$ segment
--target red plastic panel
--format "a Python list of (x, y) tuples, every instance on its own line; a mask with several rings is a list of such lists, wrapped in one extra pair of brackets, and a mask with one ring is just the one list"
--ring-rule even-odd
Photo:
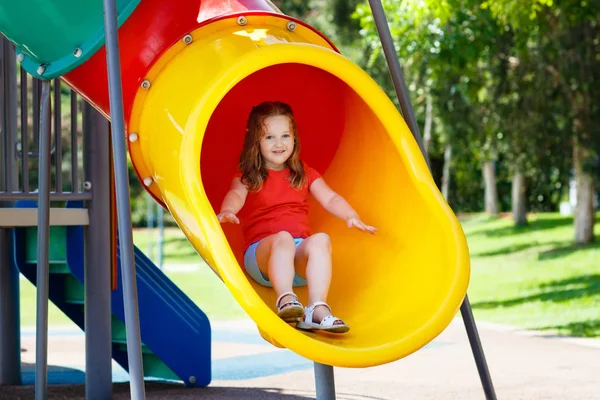
[[(119, 40), (125, 121), (128, 121), (135, 94), (148, 70), (164, 52), (185, 35), (202, 25), (230, 14), (251, 10), (254, 14), (275, 13), (270, 2), (266, 0), (179, 0), (175, 1), (155, 0), (143, 0), (131, 16), (119, 30)], [(90, 60), (63, 77), (64, 81), (90, 102), (107, 117), (109, 116), (108, 84), (105, 47), (102, 47)]]

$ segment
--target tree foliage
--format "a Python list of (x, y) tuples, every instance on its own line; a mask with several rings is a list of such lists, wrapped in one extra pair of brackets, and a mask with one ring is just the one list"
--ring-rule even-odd
[[(565, 193), (572, 164), (571, 148), (574, 134), (589, 149), (597, 149), (598, 105), (589, 99), (599, 98), (598, 29), (600, 8), (598, 2), (558, 0), (511, 0), (487, 1), (467, 0), (423, 1), (409, 0), (398, 2), (389, 0), (383, 2), (392, 34), (408, 85), (412, 101), (419, 120), (423, 123), (426, 95), (434, 96), (436, 145), (432, 147), (432, 158), (441, 157), (445, 142), (453, 145), (453, 174), (450, 204), (458, 211), (480, 210), (482, 206), (482, 186), (478, 168), (486, 160), (496, 160), (501, 209), (510, 209), (510, 177), (517, 169), (528, 177), (528, 199), (531, 210), (556, 210)], [(362, 44), (369, 55), (363, 65), (394, 98), (379, 40), (368, 4), (358, 5), (355, 16), (361, 23)], [(589, 151), (585, 162), (588, 170), (597, 169), (597, 153)]]

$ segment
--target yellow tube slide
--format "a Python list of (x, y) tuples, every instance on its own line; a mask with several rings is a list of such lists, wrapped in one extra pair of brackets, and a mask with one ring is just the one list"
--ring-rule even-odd
[[(469, 255), (464, 235), (457, 220), (435, 186), (419, 149), (400, 114), (384, 93), (366, 73), (332, 49), (322, 37), (300, 24), (291, 32), (283, 17), (250, 15), (246, 26), (239, 26), (234, 19), (223, 19), (196, 30), (191, 44), (176, 43), (148, 73), (149, 88), (139, 90), (128, 126), (132, 161), (150, 192), (164, 203), (199, 254), (220, 277), (242, 307), (256, 323), (265, 339), (276, 345), (286, 347), (305, 357), (324, 364), (348, 367), (366, 367), (393, 361), (412, 353), (432, 340), (449, 324), (464, 298), (469, 278)], [(241, 263), (243, 250), (239, 226), (219, 224), (216, 215), (236, 169), (244, 138), (246, 118), (252, 106), (264, 100), (282, 100), (293, 106), (302, 143), (302, 158), (322, 173), (327, 183), (355, 207), (364, 221), (380, 229), (374, 237), (346, 227), (344, 222), (325, 212), (317, 203), (311, 204), (310, 218), (314, 232), (325, 231), (332, 237), (334, 253), (333, 279), (328, 301), (336, 314), (352, 327), (346, 335), (301, 332), (279, 319), (274, 311), (276, 297), (272, 289), (258, 285), (246, 275)], [(297, 289), (301, 301), (306, 304), (306, 288)]]

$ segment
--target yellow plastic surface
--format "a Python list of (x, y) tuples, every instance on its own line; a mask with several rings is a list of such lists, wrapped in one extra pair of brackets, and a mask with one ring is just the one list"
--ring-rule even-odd
[[(453, 318), (465, 295), (469, 277), (469, 258), (467, 244), (459, 223), (437, 189), (417, 145), (400, 114), (378, 85), (360, 68), (327, 47), (327, 43), (317, 35), (300, 27), (294, 32), (287, 31), (284, 19), (269, 17), (251, 17), (244, 28), (229, 21), (221, 21), (195, 31), (192, 45), (176, 44), (147, 75), (152, 84), (149, 90), (139, 89), (128, 130), (138, 133), (139, 139), (130, 145), (132, 158), (142, 177), (153, 177), (153, 182), (148, 189), (164, 201), (187, 237), (202, 257), (221, 278), (236, 300), (256, 323), (265, 339), (288, 348), (306, 358), (325, 364), (348, 367), (366, 367), (394, 361), (416, 351), (441, 333)], [(328, 214), (316, 204), (311, 205), (310, 218), (314, 231), (325, 231), (331, 236), (334, 250), (334, 273), (328, 301), (337, 315), (352, 327), (346, 335), (331, 335), (299, 331), (280, 320), (274, 312), (275, 295), (271, 289), (255, 284), (240, 266), (242, 248), (238, 245), (232, 247), (216, 217), (203, 181), (220, 172), (221, 166), (216, 164), (208, 170), (200, 170), (204, 136), (214, 111), (226, 95), (255, 72), (290, 63), (331, 75), (335, 83), (335, 95), (344, 111), (339, 117), (343, 124), (343, 136), (324, 174), (325, 180), (357, 209), (363, 220), (379, 229), (375, 237), (347, 228), (344, 222)], [(306, 305), (306, 288), (296, 290)], [(306, 90), (320, 90), (303, 81)], [(213, 199), (216, 208), (221, 201)], [(227, 152), (227, 148), (213, 150)]]

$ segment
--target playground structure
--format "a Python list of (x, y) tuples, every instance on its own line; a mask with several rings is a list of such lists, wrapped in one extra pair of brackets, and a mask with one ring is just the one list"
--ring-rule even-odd
[[(125, 147), (126, 137), (135, 170), (149, 193), (171, 213), (196, 250), (221, 279), (256, 324), (265, 340), (315, 361), (318, 399), (334, 398), (332, 366), (365, 367), (394, 361), (414, 352), (436, 337), (449, 323), (460, 306), (487, 398), (495, 396), (466, 294), (469, 266), (467, 244), (457, 221), (433, 182), (380, 2), (370, 2), (403, 110), (404, 119), (377, 85), (363, 71), (339, 54), (329, 39), (302, 22), (283, 15), (267, 1), (181, 1), (175, 5), (159, 0), (105, 2), (104, 36), (99, 35), (102, 11), (52, 4), (28, 20), (31, 24), (48, 23), (48, 16), (61, 10), (67, 22), (56, 28), (60, 37), (33, 35), (31, 26), (17, 22), (30, 11), (25, 2), (0, 8), (0, 29), (13, 44), (3, 42), (4, 122), (4, 166), (0, 200), (7, 202), (2, 221), (0, 271), (1, 308), (0, 384), (18, 383), (18, 268), (38, 287), (36, 395), (43, 399), (46, 390), (48, 297), (86, 331), (86, 391), (90, 399), (110, 396), (110, 354), (130, 372), (132, 399), (144, 398), (143, 375), (184, 381), (188, 385), (204, 386), (210, 382), (210, 329), (206, 317), (132, 243)], [(334, 244), (334, 275), (329, 302), (353, 328), (348, 335), (334, 337), (297, 331), (274, 314), (275, 294), (249, 280), (240, 266), (242, 248), (238, 227), (220, 227), (215, 215), (236, 166), (249, 107), (263, 100), (276, 98), (293, 105), (304, 146), (303, 158), (312, 165), (381, 232), (375, 237), (365, 239), (313, 206), (310, 216), (314, 229), (329, 232)], [(78, 185), (77, 130), (71, 132), (71, 192), (62, 191), (60, 80), (89, 102), (83, 116), (85, 185)], [(16, 60), (21, 62), (21, 110), (27, 110), (27, 73), (33, 76), (33, 131), (39, 132), (38, 193), (29, 192), (27, 112), (21, 111), (21, 153), (17, 152)], [(54, 79), (55, 190), (50, 196), (50, 79)], [(108, 126), (101, 115), (111, 120), (116, 202), (113, 208)], [(69, 32), (69, 18), (88, 29)], [(49, 209), (50, 201), (67, 201), (66, 208)], [(17, 184), (16, 159), (21, 159), (21, 188)], [(370, 311), (381, 304), (394, 304), (374, 316)], [(160, 326), (176, 326), (177, 339)], [(77, 125), (76, 111), (71, 106), (72, 128)], [(299, 290), (301, 300), (306, 301), (306, 292)], [(118, 235), (112, 221), (118, 220)], [(377, 326), (395, 326), (381, 331)]]

